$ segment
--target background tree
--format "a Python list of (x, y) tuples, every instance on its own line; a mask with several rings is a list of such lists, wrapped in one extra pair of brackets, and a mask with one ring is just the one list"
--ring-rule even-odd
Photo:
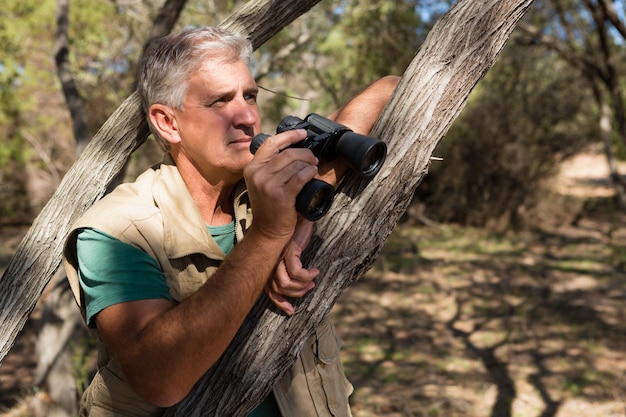
[(532, 226), (535, 209), (546, 193), (542, 184), (556, 173), (560, 162), (580, 151), (596, 134), (595, 125), (591, 123), (595, 110), (585, 82), (574, 69), (552, 52), (526, 46), (514, 39), (473, 94), (468, 105), (435, 153), (444, 161), (431, 163), (430, 173), (416, 192), (416, 204), (424, 204), (424, 214), (429, 219), (475, 226), (485, 226), (502, 232), (512, 228), (520, 230)]
[[(617, 195), (617, 202), (622, 209), (626, 209), (626, 184), (617, 171), (614, 146), (618, 146), (622, 150), (626, 144), (626, 110), (622, 85), (620, 64), (624, 53), (623, 46), (623, 21), (618, 18), (613, 3), (608, 0), (595, 1), (585, 0), (578, 2), (571, 0), (547, 0), (535, 16), (534, 24), (527, 24), (520, 26), (534, 43), (550, 49), (556, 52), (586, 79), (600, 110), (597, 122), (600, 128), (606, 156)], [(613, 123), (607, 123), (606, 111), (612, 109)], [(622, 36), (621, 42), (612, 29)]]

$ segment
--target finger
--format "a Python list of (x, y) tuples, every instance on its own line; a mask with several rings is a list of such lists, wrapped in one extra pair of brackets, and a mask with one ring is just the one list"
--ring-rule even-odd
[(289, 288), (282, 287), (279, 289), (276, 288), (276, 284), (270, 285), (272, 292), (279, 295), (284, 297), (297, 298), (301, 298), (305, 296), (309, 291), (315, 287), (315, 281), (310, 281), (304, 286), (294, 285), (294, 283), (290, 283)]
[(262, 153), (261, 155), (269, 154), (272, 155), (279, 153), (294, 144), (300, 142), (306, 138), (306, 130), (302, 129), (294, 129), (272, 136), (266, 139), (256, 152), (256, 154)]
[(268, 289), (266, 292), (267, 295), (274, 305), (289, 316), (293, 315), (294, 311), (294, 307), (288, 299), (283, 296)]
[(282, 167), (277, 163), (276, 171), (273, 177), (276, 181), (287, 186), (295, 186), (299, 191), (305, 183), (313, 179), (317, 175), (318, 169), (316, 163), (311, 163), (315, 160), (307, 160), (298, 159), (294, 160), (290, 160)]
[(273, 279), (270, 284), (275, 291), (288, 296), (295, 297), (301, 297), (314, 287), (314, 283), (313, 281), (319, 274), (319, 270), (315, 269), (308, 269), (300, 267), (289, 272), (283, 261), (277, 268)]
[(312, 268), (308, 269), (303, 267), (300, 258), (296, 256), (284, 258), (285, 275), (292, 281), (300, 282), (305, 284), (314, 279), (319, 275), (320, 271), (316, 268)]
[(256, 158), (244, 168), (244, 176), (248, 182), (253, 182), (262, 188), (269, 192), (276, 191), (277, 187), (290, 186), (297, 187), (298, 192), (304, 184), (316, 176), (318, 171), (317, 159), (308, 149), (293, 149), (277, 155), (273, 158), (262, 161)]

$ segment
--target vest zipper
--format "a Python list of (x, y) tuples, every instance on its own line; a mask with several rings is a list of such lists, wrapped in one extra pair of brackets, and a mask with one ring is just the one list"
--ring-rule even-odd
[(285, 414), (283, 406), (279, 398), (279, 396), (277, 396), (274, 390), (274, 388), (272, 388), (272, 394), (274, 397), (279, 410), (281, 416), (283, 417), (287, 417)]
[(239, 235), (243, 236), (244, 232), (243, 228), (240, 223), (240, 219), (238, 215), (238, 212), (241, 206), (241, 198), (247, 193), (247, 189), (245, 189), (237, 195), (234, 200), (233, 209), (234, 211), (233, 216), (235, 223), (235, 244), (240, 240)]

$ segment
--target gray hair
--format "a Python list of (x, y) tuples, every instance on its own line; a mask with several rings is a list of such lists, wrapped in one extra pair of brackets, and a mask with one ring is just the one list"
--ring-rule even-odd
[[(188, 86), (188, 79), (207, 59), (212, 57), (227, 60), (242, 60), (249, 68), (251, 64), (252, 48), (250, 41), (243, 36), (217, 27), (200, 27), (196, 28), (188, 28), (180, 32), (156, 39), (150, 43), (140, 64), (138, 84), (138, 91), (143, 109), (147, 113), (151, 105), (156, 103), (163, 104), (178, 110), (182, 110), (183, 102)], [(154, 135), (159, 141), (163, 142), (154, 128), (148, 118), (149, 125)]]

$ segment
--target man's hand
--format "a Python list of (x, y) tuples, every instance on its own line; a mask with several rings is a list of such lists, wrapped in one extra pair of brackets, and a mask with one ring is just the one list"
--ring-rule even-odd
[(268, 283), (265, 290), (267, 295), (278, 308), (290, 316), (294, 313), (294, 308), (287, 297), (294, 298), (299, 298), (303, 296), (315, 286), (314, 280), (319, 274), (319, 270), (314, 268), (308, 269), (303, 267), (301, 260), (301, 255), (308, 244), (312, 235), (313, 223), (299, 216), (295, 232), (291, 240), (286, 247), (284, 251), (283, 256), (276, 269), (274, 277)]
[(302, 148), (290, 148), (292, 144), (302, 141), (306, 136), (306, 131), (298, 129), (285, 132), (266, 139), (256, 152), (253, 159), (244, 169), (244, 174), (254, 218), (252, 225), (248, 233), (259, 232), (267, 238), (286, 245), (293, 236), (297, 221), (297, 213), (295, 209), (296, 196), (301, 190), (303, 186), (318, 173), (317, 166), (319, 162), (310, 150)]

